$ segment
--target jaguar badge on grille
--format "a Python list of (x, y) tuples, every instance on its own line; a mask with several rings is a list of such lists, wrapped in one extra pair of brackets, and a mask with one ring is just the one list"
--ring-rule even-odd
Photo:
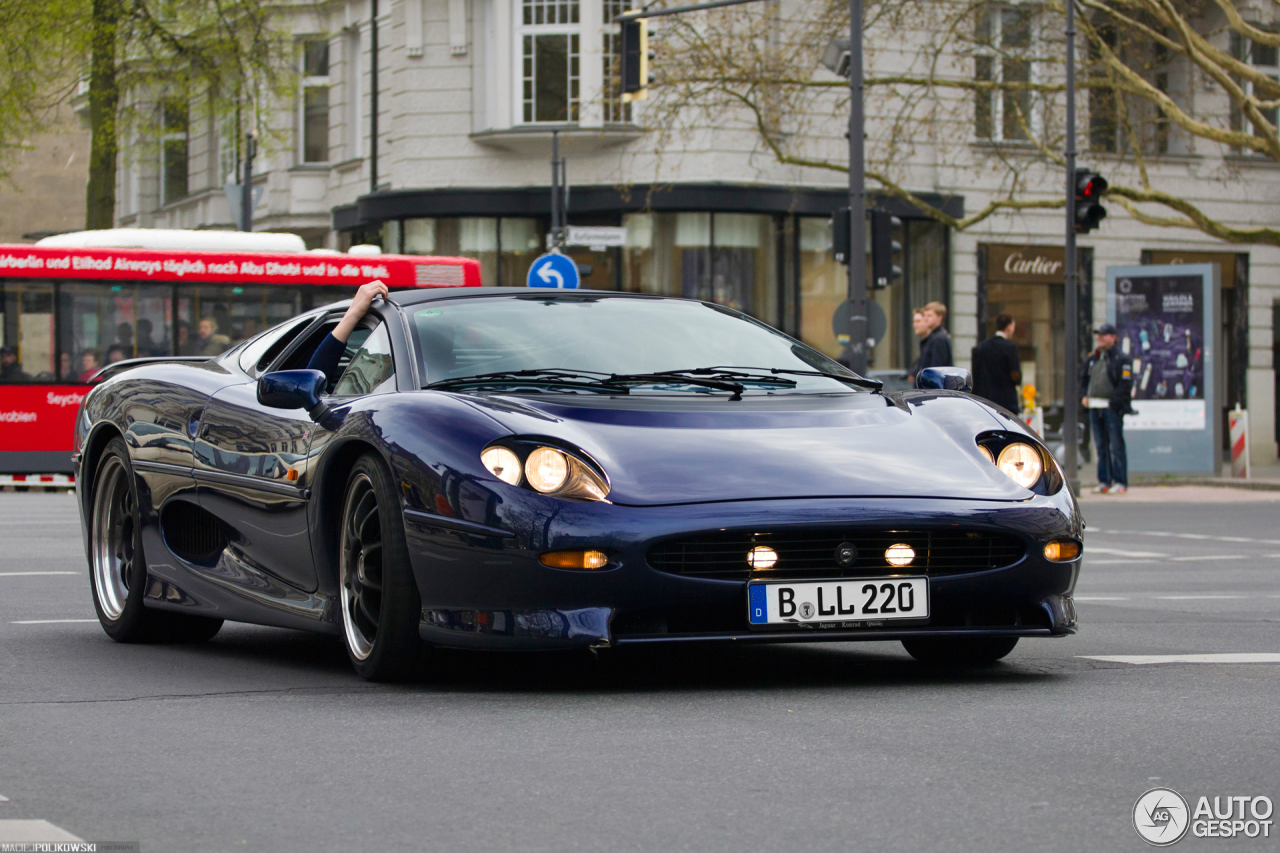
[(847, 542), (842, 542), (836, 549), (836, 562), (842, 567), (848, 567), (853, 565), (857, 558), (858, 554), (857, 548), (851, 543)]

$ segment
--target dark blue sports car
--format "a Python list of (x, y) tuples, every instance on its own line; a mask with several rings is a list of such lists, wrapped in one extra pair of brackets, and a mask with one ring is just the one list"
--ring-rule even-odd
[(972, 664), (999, 660), (1023, 637), (1062, 636), (1076, 631), (1072, 593), (1080, 561), (1082, 521), (1056, 461), (1015, 416), (962, 392), (963, 370), (922, 371), (920, 389), (890, 394), (808, 347), (736, 311), (699, 301), (608, 292), (484, 288), (396, 293), (375, 305), (351, 338), (334, 379), (305, 367), (347, 304), (321, 309), (281, 325), (217, 357), (115, 364), (85, 400), (77, 425), (77, 483), (95, 604), (105, 632), (120, 641), (196, 641), (211, 638), (226, 619), (341, 634), (356, 671), (370, 679), (406, 678), (431, 646), (537, 649), (671, 642), (901, 641), (912, 655), (929, 663)]

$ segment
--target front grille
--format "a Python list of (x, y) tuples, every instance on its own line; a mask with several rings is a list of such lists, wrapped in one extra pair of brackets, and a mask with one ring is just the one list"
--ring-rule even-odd
[[(1027, 548), (1017, 537), (996, 533), (954, 530), (926, 531), (823, 530), (718, 532), (662, 542), (649, 549), (648, 561), (655, 569), (680, 575), (731, 580), (797, 577), (852, 577), (923, 572), (932, 575), (959, 574), (1009, 566), (1024, 557)], [(753, 570), (747, 561), (748, 551), (757, 546), (768, 546), (778, 553), (777, 563), (771, 570)], [(893, 567), (885, 560), (885, 549), (894, 544), (908, 544), (916, 553), (909, 567)], [(836, 552), (847, 543), (853, 545), (858, 554), (850, 565), (840, 566)]]

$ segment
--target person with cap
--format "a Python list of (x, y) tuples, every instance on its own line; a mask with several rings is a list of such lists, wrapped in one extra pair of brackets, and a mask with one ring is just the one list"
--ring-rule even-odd
[(1018, 389), (1021, 378), (1021, 366), (1018, 346), (1012, 340), (1016, 327), (1016, 322), (1010, 314), (1000, 313), (995, 319), (996, 331), (992, 337), (982, 342), (972, 350), (973, 393), (1015, 413), (1020, 410)]
[(22, 381), (28, 378), (18, 361), (18, 351), (16, 347), (9, 345), (0, 347), (0, 381), (9, 382), (15, 382)]
[(1131, 406), (1132, 360), (1116, 346), (1117, 330), (1112, 323), (1103, 323), (1095, 331), (1098, 346), (1088, 355), (1080, 375), (1080, 387), (1087, 390), (1082, 403), (1088, 410), (1097, 453), (1098, 484), (1092, 491), (1101, 494), (1124, 494), (1127, 490), (1127, 456), (1123, 433), (1123, 415), (1136, 413)]

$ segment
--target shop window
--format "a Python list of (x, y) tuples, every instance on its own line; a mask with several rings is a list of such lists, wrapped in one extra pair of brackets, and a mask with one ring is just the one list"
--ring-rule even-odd
[(527, 281), (528, 271), (531, 264), (543, 251), (543, 240), (539, 220), (531, 218), (504, 218), (500, 221), (501, 271), (501, 279), (499, 283), (503, 286), (524, 286)]
[(301, 78), (300, 82), (299, 115), (301, 163), (323, 163), (329, 161), (329, 105), (330, 89), (329, 66), (329, 42), (325, 40), (307, 40), (302, 43), (300, 63)]
[(165, 99), (161, 106), (161, 180), (164, 204), (168, 204), (183, 198), (188, 194), (188, 169), (189, 147), (188, 124), (188, 106), (186, 101), (181, 99)]
[(580, 28), (578, 0), (523, 0), (520, 21), (517, 31), (521, 52), (521, 74), (522, 120), (526, 123), (565, 123), (578, 121), (580, 76)]
[(692, 212), (684, 213), (632, 214), (623, 218), (629, 234), (623, 257), (623, 290), (695, 298), (727, 305), (776, 326), (778, 318), (777, 243), (773, 217), (761, 214)]
[(480, 261), (483, 285), (497, 284), (498, 238), (498, 219), (483, 217), (461, 217), (457, 218), (420, 218), (404, 220), (402, 229), (397, 225), (397, 233), (402, 242), (402, 250), (405, 254), (470, 257)]
[(172, 290), (170, 286), (126, 283), (122, 284), (104, 284), (69, 282), (60, 287), (61, 318), (60, 347), (62, 353), (59, 376), (69, 381), (82, 380), (99, 367), (132, 358), (173, 355), (173, 345), (170, 307)]
[(975, 78), (978, 82), (998, 84), (992, 89), (975, 91), (975, 137), (995, 141), (1022, 141), (1027, 139), (1025, 127), (1032, 128), (1036, 126), (1031, 93), (1028, 89), (1002, 88), (1010, 84), (1030, 84), (1033, 80), (1032, 54), (1034, 18), (1032, 8), (1027, 6), (985, 5), (978, 8), (976, 18)]
[(41, 382), (53, 381), (64, 372), (58, 372), (55, 362), (54, 331), (54, 287), (48, 283), (5, 280), (0, 282), (0, 383)]

